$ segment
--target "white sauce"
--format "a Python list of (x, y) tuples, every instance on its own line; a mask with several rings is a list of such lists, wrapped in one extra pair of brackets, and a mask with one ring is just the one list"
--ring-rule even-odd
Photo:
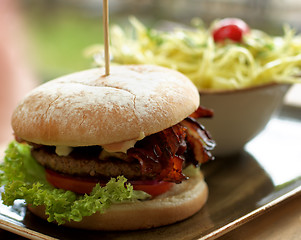
[(67, 156), (72, 152), (73, 148), (68, 146), (56, 146), (56, 147), (55, 151), (58, 156)]

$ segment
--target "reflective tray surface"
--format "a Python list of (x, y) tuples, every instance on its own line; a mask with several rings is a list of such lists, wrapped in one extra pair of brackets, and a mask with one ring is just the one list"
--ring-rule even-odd
[(202, 210), (187, 220), (168, 226), (147, 230), (123, 232), (107, 232), (78, 230), (54, 225), (39, 219), (28, 211), (22, 200), (16, 201), (14, 207), (6, 207), (0, 203), (0, 228), (13, 232), (22, 236), (37, 239), (100, 239), (139, 240), (142, 235), (144, 240), (151, 239), (188, 239), (213, 239), (243, 224), (268, 210), (279, 203), (301, 192), (301, 109), (296, 107), (285, 106), (277, 118), (272, 119), (264, 131), (246, 145), (245, 150), (234, 156), (218, 157), (213, 161), (202, 166), (206, 181), (209, 187), (209, 200)]

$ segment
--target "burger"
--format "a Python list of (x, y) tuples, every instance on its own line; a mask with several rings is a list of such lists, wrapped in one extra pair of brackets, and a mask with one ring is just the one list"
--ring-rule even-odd
[(28, 94), (16, 108), (12, 117), (12, 126), (16, 139), (8, 146), (4, 162), (1, 166), (1, 185), (5, 185), (2, 199), (4, 204), (13, 205), (15, 199), (24, 199), (29, 210), (34, 214), (56, 224), (85, 229), (102, 230), (130, 230), (152, 228), (178, 222), (191, 216), (200, 210), (207, 200), (208, 189), (200, 169), (201, 164), (213, 158), (210, 152), (216, 145), (202, 125), (197, 122), (195, 118), (211, 116), (212, 112), (199, 106), (199, 93), (190, 80), (180, 73), (167, 68), (149, 65), (128, 65), (124, 66), (111, 66), (111, 75), (106, 75), (103, 68), (90, 69), (58, 78), (41, 85)]

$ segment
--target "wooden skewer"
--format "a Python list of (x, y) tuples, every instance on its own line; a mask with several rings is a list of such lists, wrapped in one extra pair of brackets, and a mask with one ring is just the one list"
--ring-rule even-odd
[(104, 41), (105, 65), (105, 74), (106, 76), (110, 74), (110, 64), (109, 47), (109, 29), (108, 4), (108, 0), (103, 0), (103, 19), (104, 37)]

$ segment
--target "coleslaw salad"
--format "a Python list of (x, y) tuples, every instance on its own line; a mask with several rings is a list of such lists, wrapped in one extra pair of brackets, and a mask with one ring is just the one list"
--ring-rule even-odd
[[(301, 36), (296, 33), (292, 28), (286, 25), (283, 29), (284, 31), (283, 36), (271, 36), (264, 32), (256, 29), (251, 29), (249, 33), (244, 35), (242, 42), (234, 42), (230, 40), (223, 42), (215, 42), (212, 36), (212, 30), (217, 21), (213, 22), (209, 28), (206, 28), (200, 19), (194, 19), (190, 28), (178, 27), (169, 31), (157, 30), (152, 28), (148, 28), (137, 19), (132, 16), (129, 20), (132, 26), (132, 29), (124, 29), (118, 25), (112, 26), (110, 34), (111, 43), (110, 48), (112, 64), (152, 64), (159, 65), (177, 70), (187, 76), (195, 84), (198, 89), (207, 89), (220, 90), (237, 89), (264, 84), (272, 82), (281, 83), (300, 83), (301, 53)], [(87, 56), (93, 56), (97, 66), (104, 66), (103, 51), (103, 45), (96, 45), (88, 48), (86, 52)]]

